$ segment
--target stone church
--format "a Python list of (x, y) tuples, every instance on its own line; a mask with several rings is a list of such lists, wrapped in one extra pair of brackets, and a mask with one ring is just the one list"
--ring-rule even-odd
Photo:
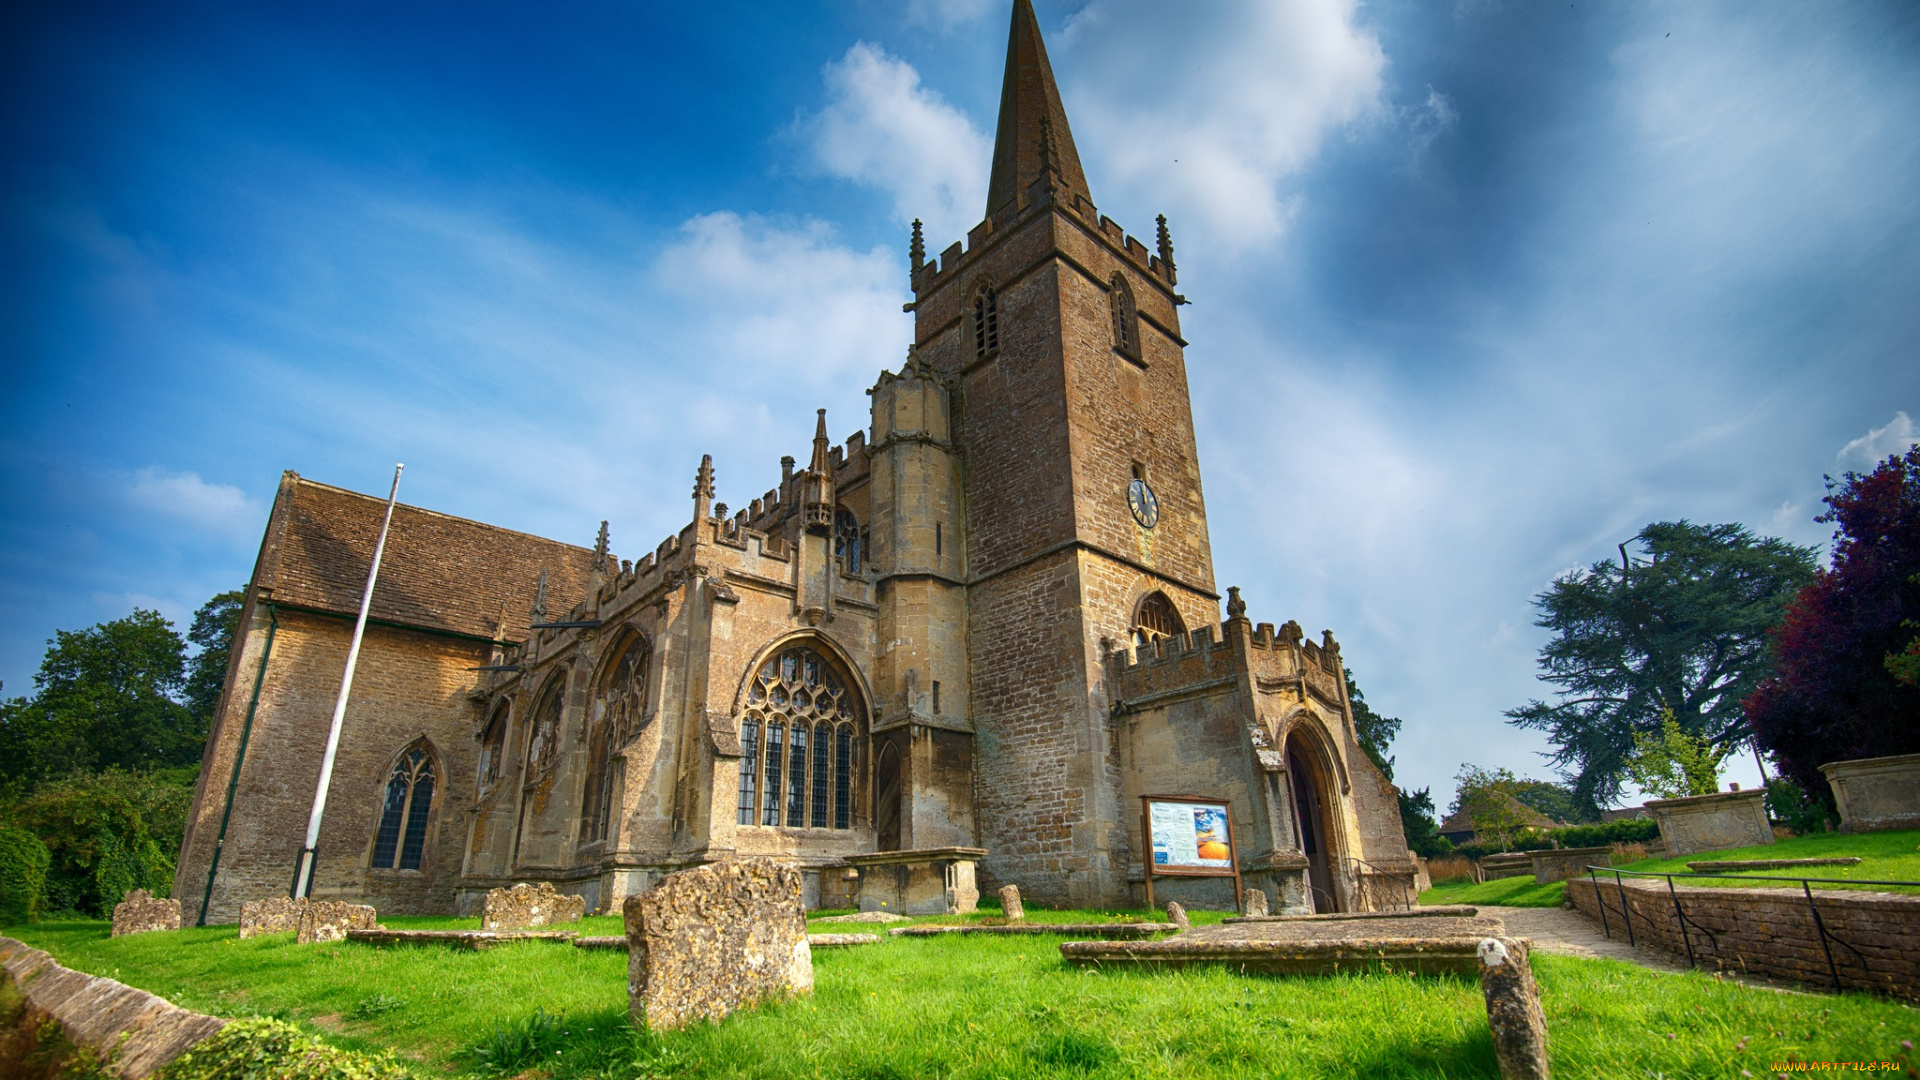
[[(710, 459), (692, 471), (690, 522), (636, 560), (575, 546), (406, 506), (395, 510), (322, 824), (312, 896), (361, 899), (391, 913), (472, 911), (489, 887), (543, 879), (605, 911), (673, 870), (738, 855), (777, 855), (803, 868), (809, 904), (850, 906), (877, 882), (932, 872), (960, 891), (1016, 883), (1033, 904), (1108, 907), (1143, 903), (1143, 794), (1228, 800), (1241, 880), (1281, 910), (1366, 910), (1401, 901), (1413, 870), (1391, 786), (1358, 746), (1337, 642), (1250, 620), (1232, 589), (1221, 620), (1189, 398), (1173, 250), (1163, 217), (1153, 251), (1096, 210), (1029, 1), (1015, 2), (985, 218), (931, 260), (915, 227), (910, 260), (915, 331), (903, 364), (872, 384), (870, 428), (834, 446), (823, 411), (805, 461), (782, 458), (776, 485), (732, 510), (719, 500)], [(232, 922), (242, 901), (289, 891), (384, 501), (286, 473), (277, 492), (251, 583), (174, 883), (189, 917)], [(1156, 898), (1232, 907), (1231, 878), (1155, 878)]]

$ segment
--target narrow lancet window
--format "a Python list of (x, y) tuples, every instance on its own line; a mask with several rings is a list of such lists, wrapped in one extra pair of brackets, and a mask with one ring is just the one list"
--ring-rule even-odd
[(1123, 275), (1115, 274), (1111, 281), (1110, 292), (1110, 305), (1113, 328), (1113, 347), (1127, 357), (1137, 360), (1141, 357), (1137, 310), (1132, 292)]
[(997, 299), (995, 291), (991, 287), (983, 286), (975, 295), (973, 307), (973, 317), (976, 358), (984, 358), (996, 352), (998, 348), (997, 325)]

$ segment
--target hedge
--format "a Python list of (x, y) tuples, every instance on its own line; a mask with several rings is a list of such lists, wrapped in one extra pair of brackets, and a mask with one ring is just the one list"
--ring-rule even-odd
[(1457, 852), (1470, 858), (1510, 851), (1519, 852), (1565, 848), (1597, 847), (1620, 843), (1644, 843), (1659, 838), (1658, 822), (1648, 817), (1597, 824), (1568, 826), (1549, 830), (1530, 831), (1522, 834), (1509, 844), (1475, 842), (1459, 846)]

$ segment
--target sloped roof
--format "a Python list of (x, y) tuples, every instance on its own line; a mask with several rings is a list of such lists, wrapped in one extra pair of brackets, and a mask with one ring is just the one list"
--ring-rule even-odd
[[(425, 629), (492, 638), (504, 602), (507, 640), (525, 638), (540, 572), (548, 571), (548, 617), (558, 617), (587, 597), (593, 550), (399, 503), (395, 510), (370, 610), (371, 619)], [(290, 471), (282, 476), (254, 585), (271, 589), (274, 602), (349, 615), (356, 615), (385, 509), (385, 499), (310, 481)]]
[[(1557, 823), (1543, 814), (1508, 794), (1499, 793), (1520, 813), (1524, 827), (1551, 828), (1557, 827)], [(1448, 816), (1440, 825), (1437, 831), (1443, 833), (1473, 832), (1474, 827), (1464, 808)]]

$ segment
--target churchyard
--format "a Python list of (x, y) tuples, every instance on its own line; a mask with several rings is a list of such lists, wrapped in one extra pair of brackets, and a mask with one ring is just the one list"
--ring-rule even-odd
[[(884, 926), (823, 922), (811, 919), (810, 932), (879, 931), (874, 945), (814, 951), (815, 992), (674, 1032), (650, 1033), (628, 1023), (627, 954), (532, 940), (476, 952), (437, 946), (379, 948), (353, 941), (299, 945), (291, 932), (240, 939), (232, 926), (109, 937), (105, 922), (44, 922), (5, 931), (72, 967), (155, 992), (187, 1008), (227, 1017), (277, 1017), (334, 1046), (376, 1054), (390, 1051), (420, 1076), (633, 1077), (957, 1077), (1498, 1076), (1479, 980), (1384, 971), (1287, 978), (1241, 975), (1221, 967), (1163, 971), (1073, 968), (1059, 954), (1064, 935), (887, 937)], [(1621, 962), (1534, 954), (1556, 1076), (1771, 1076), (1776, 1062), (1818, 1060), (1911, 1061), (1920, 1015), (1908, 1005), (1861, 994), (1784, 993), (1694, 973), (1676, 975)], [(1162, 913), (1028, 910), (1029, 921), (1078, 924), (1141, 920)], [(481, 919), (386, 917), (393, 929), (478, 931)], [(591, 916), (571, 927), (583, 935), (619, 935), (619, 917)], [(973, 915), (915, 919), (910, 924), (998, 923), (997, 908)], [(1224, 913), (1194, 911), (1195, 927), (1218, 925)]]

